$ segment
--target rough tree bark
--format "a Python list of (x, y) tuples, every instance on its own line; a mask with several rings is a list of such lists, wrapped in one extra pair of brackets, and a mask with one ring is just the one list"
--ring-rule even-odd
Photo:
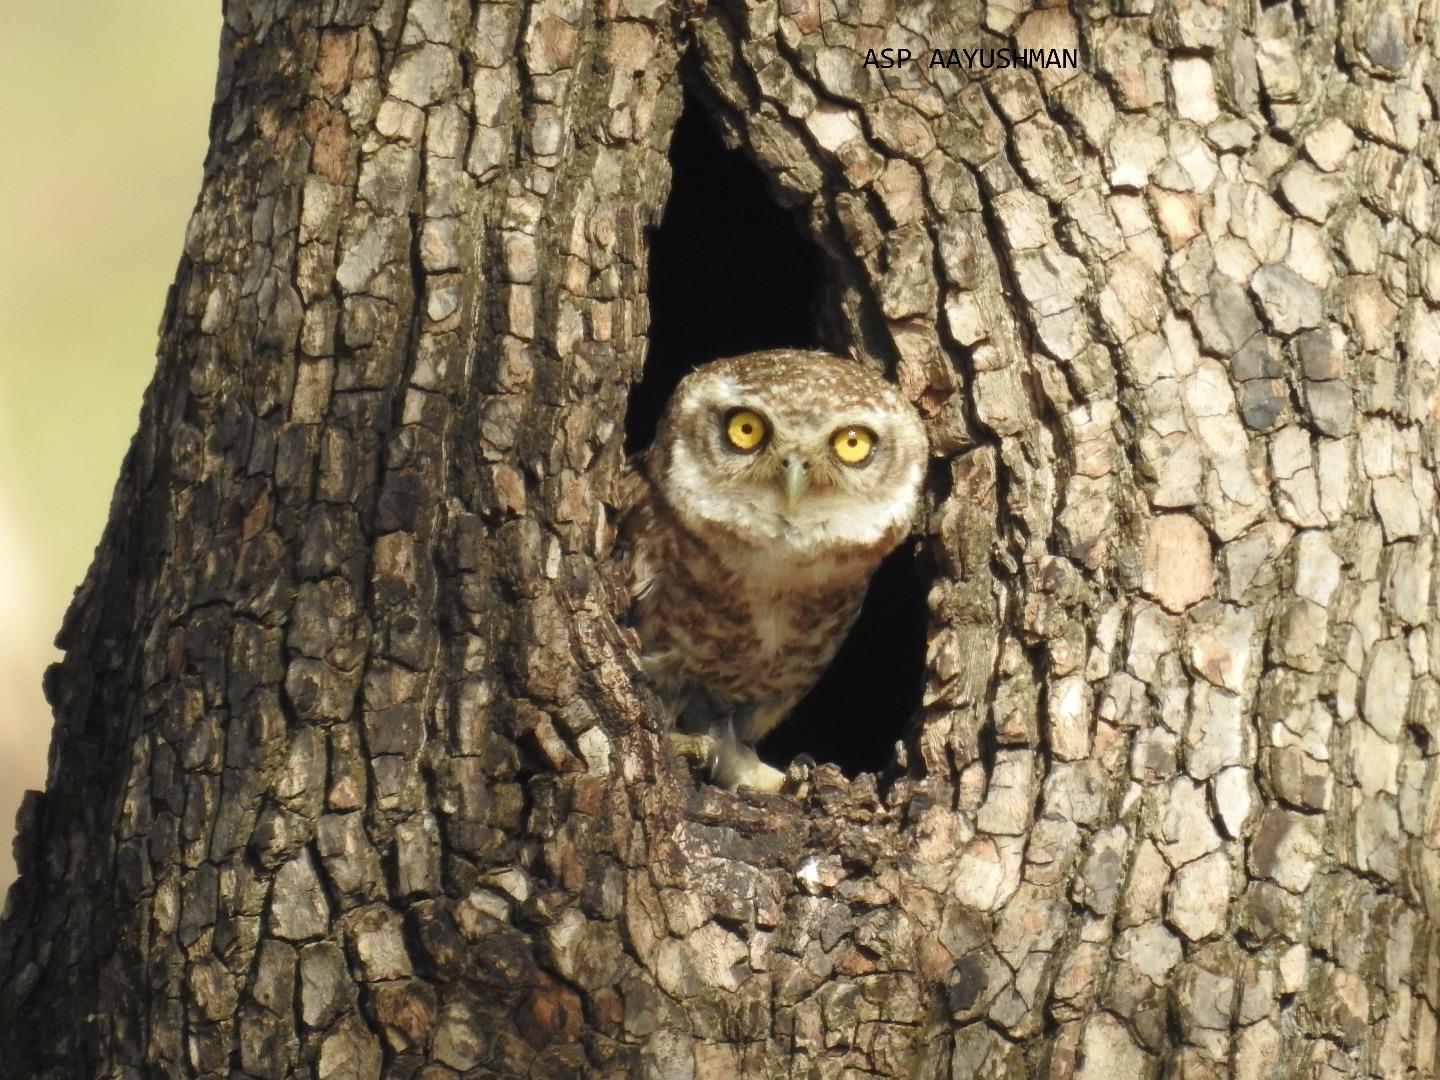
[[(0, 926), (0, 1073), (23, 1077), (887, 1076), (1434, 1076), (1436, 1068), (1440, 661), (1435, 552), (1440, 273), (1434, 7), (1395, 0), (1222, 6), (1167, 0), (1020, 11), (1008, 4), (808, 0), (473, 3), (463, 0), (229, 0), (208, 170), (164, 323), (160, 364), (96, 562), (61, 632), (67, 656), (47, 683), (58, 718), (47, 793), (24, 804), (17, 883)], [(736, 797), (699, 785), (669, 759), (607, 576), (626, 395), (644, 362), (646, 234), (664, 205), (685, 52), (697, 91), (827, 253), (836, 338), (886, 362), (929, 419), (936, 453), (925, 549), (934, 577), (925, 711), (893, 778), (820, 776), (807, 798)], [(931, 48), (1078, 48), (1080, 68), (930, 68)], [(909, 47), (920, 60), (889, 72), (862, 65), (866, 48)]]

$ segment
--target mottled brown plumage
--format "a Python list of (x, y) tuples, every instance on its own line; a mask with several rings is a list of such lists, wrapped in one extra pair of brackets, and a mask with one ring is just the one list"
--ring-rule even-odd
[(911, 531), (924, 469), (927, 445), (919, 417), (895, 387), (857, 363), (819, 352), (775, 350), (713, 362), (683, 379), (667, 407), (652, 447), (638, 460), (640, 478), (623, 523), (634, 624), (640, 635), (646, 672), (685, 730), (715, 738), (715, 780), (728, 786), (777, 787), (782, 774), (759, 761), (752, 746), (787, 715), (828, 666), (858, 611), (877, 563)]

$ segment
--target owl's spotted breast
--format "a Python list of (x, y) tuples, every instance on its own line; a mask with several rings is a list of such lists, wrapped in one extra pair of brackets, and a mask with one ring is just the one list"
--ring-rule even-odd
[(643, 476), (624, 522), (632, 604), (631, 620), (640, 634), (646, 668), (657, 689), (686, 726), (689, 706), (705, 702), (696, 714), (723, 744), (717, 775), (751, 786), (774, 786), (780, 774), (759, 762), (749, 745), (787, 715), (829, 664), (857, 613), (877, 563), (909, 532), (917, 506), (927, 447), (919, 417), (895, 387), (856, 363), (822, 353), (779, 350), (707, 364), (682, 381), (663, 416), (655, 443), (639, 462)]
[(717, 552), (679, 523), (667, 506), (657, 501), (650, 519), (661, 527), (634, 540), (633, 559), (640, 572), (632, 580), (644, 583), (634, 597), (632, 620), (642, 639), (647, 670), (658, 689), (678, 703), (692, 687), (740, 706), (764, 703), (770, 707), (745, 726), (742, 737), (757, 740), (806, 693), (826, 668), (859, 610), (876, 557), (872, 552), (824, 555), (814, 560), (777, 560), (758, 547)]

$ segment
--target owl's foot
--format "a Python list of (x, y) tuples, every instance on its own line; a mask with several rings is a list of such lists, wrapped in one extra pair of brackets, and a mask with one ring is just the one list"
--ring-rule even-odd
[(813, 774), (818, 764), (810, 754), (802, 753), (793, 759), (783, 775), (782, 792), (802, 798), (808, 794)]
[(786, 774), (760, 760), (753, 748), (743, 743), (734, 743), (723, 747), (718, 762), (711, 775), (713, 782), (732, 791), (744, 788), (767, 793), (778, 793), (785, 787)]
[(753, 748), (726, 734), (694, 734), (672, 730), (667, 735), (670, 745), (675, 752), (706, 773), (711, 782), (732, 791), (745, 788), (766, 792), (779, 792), (784, 788), (787, 775), (760, 760)]
[(703, 770), (709, 775), (713, 775), (721, 753), (721, 741), (714, 736), (707, 734), (693, 734), (677, 731), (671, 731), (666, 734), (671, 747), (679, 756), (686, 759), (694, 766)]

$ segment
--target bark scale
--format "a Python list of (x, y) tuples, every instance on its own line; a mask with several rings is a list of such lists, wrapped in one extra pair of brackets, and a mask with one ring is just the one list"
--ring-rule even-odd
[[(1388, 2), (1227, 9), (1180, 1), (1019, 11), (997, 4), (660, 2), (228, 2), (210, 160), (162, 332), (161, 362), (95, 564), (61, 632), (67, 656), (47, 683), (58, 718), (47, 794), (27, 799), (0, 945), (0, 1071), (35, 1077), (869, 1076), (1432, 1076), (1437, 1071), (1440, 655), (1434, 558), (1440, 306), (1433, 12)], [(826, 769), (804, 802), (700, 789), (668, 759), (607, 572), (626, 394), (644, 358), (646, 230), (660, 219), (683, 52), (694, 51), (697, 89), (828, 255), (834, 338), (884, 360), (927, 417), (937, 453), (925, 542), (934, 577), (925, 713), (896, 778), (847, 780)], [(1077, 48), (1080, 69), (929, 67), (931, 48)], [(909, 47), (920, 62), (886, 72), (862, 63), (882, 47)]]

